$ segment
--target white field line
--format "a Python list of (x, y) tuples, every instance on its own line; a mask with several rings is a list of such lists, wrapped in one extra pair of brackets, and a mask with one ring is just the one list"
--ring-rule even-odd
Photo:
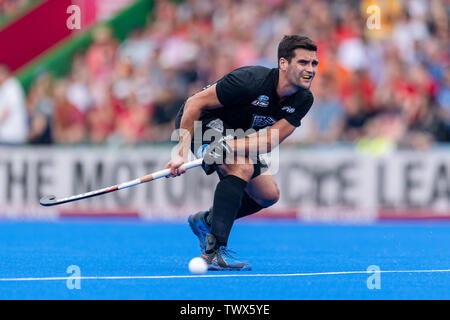
[[(382, 273), (446, 273), (450, 272), (450, 269), (444, 269), (442, 270), (391, 270), (369, 271), (350, 271), (332, 272), (310, 273), (299, 273), (277, 274), (243, 274), (244, 271), (231, 274), (221, 274), (189, 275), (145, 276), (85, 276), (77, 277), (73, 276), (63, 277), (34, 277), (12, 278), (0, 278), (0, 282), (23, 281), (46, 281), (71, 280), (121, 280), (144, 279), (178, 279), (201, 278), (219, 278), (242, 277), (291, 277), (314, 276), (339, 275), (365, 274)], [(221, 273), (220, 271), (216, 271), (213, 273)]]

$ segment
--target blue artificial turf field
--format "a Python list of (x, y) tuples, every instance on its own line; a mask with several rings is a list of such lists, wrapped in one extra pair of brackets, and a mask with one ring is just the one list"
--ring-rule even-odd
[[(251, 272), (209, 272), (204, 276), (192, 276), (187, 269), (188, 260), (200, 253), (198, 244), (186, 223), (153, 223), (138, 221), (79, 221), (68, 220), (60, 222), (0, 222), (0, 299), (161, 299), (165, 300), (228, 299), (276, 300), (329, 299), (450, 299), (450, 224), (446, 222), (400, 222), (369, 225), (311, 225), (287, 221), (250, 220), (237, 223), (232, 232), (229, 245), (254, 266)], [(66, 269), (74, 264), (80, 268), (80, 289), (68, 289), (67, 284), (77, 284)], [(380, 283), (380, 288), (368, 289), (367, 281), (370, 276), (379, 276), (379, 282), (368, 281), (373, 284)], [(366, 272), (370, 265), (379, 266), (381, 273), (375, 274)]]

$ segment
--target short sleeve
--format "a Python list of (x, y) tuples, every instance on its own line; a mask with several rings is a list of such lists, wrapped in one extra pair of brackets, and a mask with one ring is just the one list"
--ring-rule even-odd
[(310, 109), (314, 101), (314, 98), (311, 92), (309, 90), (299, 99), (299, 103), (297, 103), (292, 107), (288, 106), (282, 108), (283, 116), (292, 126), (298, 127), (301, 125), (301, 121)]
[(252, 89), (255, 84), (254, 77), (252, 73), (249, 68), (246, 67), (235, 70), (226, 75), (216, 83), (216, 93), (219, 100), (221, 104), (225, 106), (232, 105), (238, 101), (247, 98), (251, 96)]

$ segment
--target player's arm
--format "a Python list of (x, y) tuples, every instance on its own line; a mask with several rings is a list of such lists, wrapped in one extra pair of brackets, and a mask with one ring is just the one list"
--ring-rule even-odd
[(232, 155), (243, 156), (247, 158), (254, 159), (260, 154), (269, 153), (281, 143), (297, 128), (285, 119), (281, 119), (267, 129), (261, 130), (244, 138), (229, 140), (223, 138), (216, 142), (210, 144), (204, 155), (203, 164), (204, 169), (207, 174), (211, 174), (214, 170), (214, 165), (223, 163), (228, 155)]
[(314, 98), (310, 90), (301, 96), (302, 100), (298, 102), (296, 108), (293, 113), (286, 110), (284, 116), (280, 120), (276, 122), (266, 130), (261, 131), (261, 130), (254, 134), (242, 139), (238, 139), (234, 141), (228, 141), (233, 149), (235, 154), (243, 154), (252, 156), (258, 154), (270, 152), (285, 140), (289, 135), (293, 133), (296, 128), (300, 126), (301, 121), (310, 109), (314, 101)]
[(194, 122), (200, 118), (202, 112), (206, 110), (210, 110), (222, 107), (216, 93), (216, 83), (206, 89), (199, 92), (187, 99), (184, 108), (180, 124), (180, 135), (177, 149), (177, 153), (171, 161), (165, 167), (171, 169), (171, 173), (175, 176), (184, 173), (184, 170), (177, 170), (187, 159), (189, 153), (191, 142), (194, 132)]
[(281, 110), (281, 119), (276, 122), (271, 126), (266, 129), (260, 130), (256, 133), (244, 138), (226, 142), (229, 143), (235, 154), (251, 156), (270, 152), (280, 144), (290, 135), (294, 132), (295, 129), (301, 125), (301, 121), (310, 109), (314, 101), (314, 97), (310, 91), (306, 91), (297, 97), (294, 111)]
[(281, 119), (267, 129), (259, 130), (258, 132), (241, 139), (231, 140), (226, 141), (233, 150), (234, 154), (247, 155), (245, 156), (255, 155), (255, 152), (260, 153), (269, 153), (286, 139), (289, 135), (293, 133), (296, 128), (285, 119)]

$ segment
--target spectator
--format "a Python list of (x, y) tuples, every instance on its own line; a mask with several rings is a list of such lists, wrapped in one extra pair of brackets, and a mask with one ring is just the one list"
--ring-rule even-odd
[(4, 65), (0, 65), (0, 143), (5, 144), (21, 144), (26, 142), (28, 132), (27, 119), (26, 98), (23, 90), (20, 84), (15, 77), (13, 77), (8, 67)]
[(148, 66), (149, 63), (155, 49), (156, 43), (151, 39), (146, 37), (145, 30), (139, 30), (134, 31), (129, 38), (124, 41), (120, 46), (119, 51), (119, 60), (129, 59), (133, 65), (135, 67), (139, 68)]
[[(89, 86), (90, 85), (86, 68), (77, 66), (73, 70), (68, 80), (66, 93), (68, 101), (79, 110), (83, 113), (87, 113), (94, 103), (94, 97), (91, 92)], [(100, 100), (104, 96), (99, 94), (96, 98)]]
[(108, 27), (99, 27), (94, 33), (94, 43), (91, 45), (86, 54), (86, 65), (90, 79), (93, 83), (102, 82), (106, 82), (113, 75), (116, 52), (118, 46), (116, 40), (112, 38), (111, 31)]
[(21, 14), (26, 7), (32, 3), (32, 1), (30, 0), (3, 0), (1, 1), (0, 2), (0, 23), (6, 21), (11, 17), (15, 17)]
[(434, 105), (432, 105), (427, 97), (420, 94), (416, 94), (409, 97), (405, 104), (405, 113), (408, 125), (408, 129), (403, 142), (404, 146), (422, 150), (429, 149), (434, 141), (448, 141), (447, 132), (444, 121), (438, 116), (437, 111)]
[(400, 110), (386, 108), (375, 113), (372, 117), (368, 118), (363, 128), (363, 132), (361, 137), (356, 140), (356, 145), (357, 150), (366, 154), (373, 155), (380, 155), (388, 153), (397, 149), (398, 146), (401, 145), (406, 129), (406, 124), (400, 111)]
[(370, 113), (364, 107), (361, 96), (357, 94), (351, 94), (344, 102), (344, 120), (343, 129), (341, 137), (342, 140), (348, 142), (354, 142), (363, 136), (364, 131), (364, 127), (366, 123), (370, 117)]
[(40, 75), (30, 90), (28, 97), (28, 110), (30, 126), (28, 136), (28, 142), (32, 144), (52, 144), (52, 129), (54, 105), (51, 78), (48, 73), (45, 73)]
[(53, 123), (54, 135), (54, 142), (61, 144), (72, 144), (84, 142), (86, 137), (85, 116), (82, 112), (69, 102), (67, 98), (67, 83), (63, 80), (56, 85), (54, 93), (55, 102), (54, 125)]
[(112, 89), (105, 96), (102, 102), (97, 106), (93, 107), (88, 111), (87, 116), (87, 121), (88, 135), (89, 141), (95, 144), (101, 144), (107, 142), (110, 137), (114, 134), (116, 122), (116, 118), (117, 114), (114, 108)]
[(442, 86), (439, 90), (437, 97), (438, 106), (440, 115), (449, 126), (450, 126), (450, 68), (447, 68), (446, 72), (445, 72), (443, 81)]
[(315, 98), (314, 107), (311, 111), (311, 136), (307, 139), (312, 143), (331, 143), (337, 141), (342, 134), (344, 119), (344, 115), (341, 104), (336, 95), (336, 86), (333, 82), (331, 76), (325, 74), (317, 78), (313, 88), (312, 88)]
[(125, 100), (120, 103), (119, 108), (120, 108), (116, 119), (116, 125), (118, 136), (121, 142), (128, 145), (133, 145), (137, 143), (147, 141), (149, 138), (149, 121), (151, 109), (139, 102), (135, 93), (134, 92), (127, 96)]

